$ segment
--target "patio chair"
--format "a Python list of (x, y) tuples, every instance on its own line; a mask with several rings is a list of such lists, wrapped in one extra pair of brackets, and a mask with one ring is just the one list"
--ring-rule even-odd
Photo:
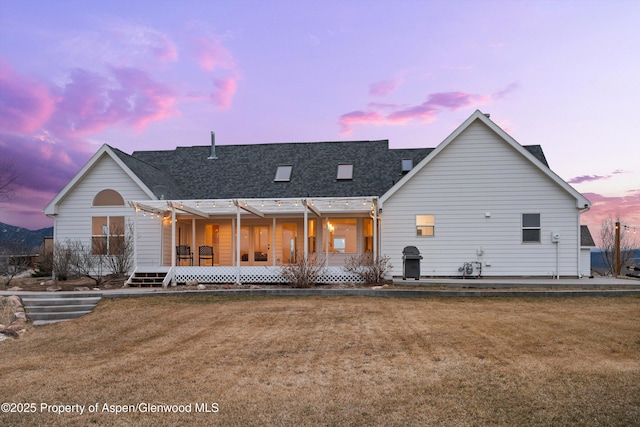
[(190, 246), (188, 245), (178, 245), (180, 246), (176, 246), (176, 264), (180, 266), (180, 261), (184, 259), (190, 260), (190, 265), (194, 266), (193, 265), (193, 254), (191, 253)]
[(214, 258), (213, 247), (211, 246), (199, 246), (199, 261), (198, 265), (200, 266), (202, 260), (211, 260), (211, 266), (215, 265), (214, 264)]

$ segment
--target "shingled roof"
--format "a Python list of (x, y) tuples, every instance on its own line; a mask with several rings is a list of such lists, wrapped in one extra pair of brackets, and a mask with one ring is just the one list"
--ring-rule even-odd
[[(211, 146), (178, 147), (174, 150), (150, 151), (137, 151), (129, 155), (114, 148), (114, 152), (145, 184), (159, 199), (218, 199), (241, 198), (339, 197), (380, 196), (392, 187), (403, 175), (402, 160), (411, 160), (414, 166), (431, 153), (434, 148), (400, 149), (389, 149), (388, 140), (372, 141), (320, 142), (279, 143), (244, 145), (216, 145), (216, 159), (210, 159)], [(353, 164), (352, 179), (341, 180), (337, 179), (338, 164)], [(275, 181), (277, 166), (292, 165), (290, 181)], [(548, 167), (541, 146), (524, 146), (527, 150)]]

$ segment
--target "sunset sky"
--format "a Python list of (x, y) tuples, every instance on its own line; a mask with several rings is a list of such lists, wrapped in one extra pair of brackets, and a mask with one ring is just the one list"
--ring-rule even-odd
[(0, 0), (0, 159), (11, 159), (21, 174), (13, 200), (0, 204), (0, 222), (35, 229), (53, 225), (41, 210), (104, 142), (127, 152), (210, 144), (210, 131), (216, 131), (217, 144), (389, 139), (391, 148), (435, 147), (477, 108), (486, 113), (522, 145), (541, 144), (552, 169), (594, 203), (583, 219), (596, 239), (603, 217), (616, 216), (640, 230), (640, 0), (567, 1), (465, 1), (267, 0), (240, 1), (174, 0), (78, 1)]

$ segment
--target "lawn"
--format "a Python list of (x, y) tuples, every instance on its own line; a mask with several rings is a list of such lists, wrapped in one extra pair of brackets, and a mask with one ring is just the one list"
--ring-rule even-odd
[[(33, 411), (29, 413), (0, 412), (0, 425), (51, 426), (115, 425), (119, 426), (223, 425), (227, 426), (406, 425), (440, 425), (461, 426), (484, 425), (549, 425), (621, 426), (640, 425), (640, 299), (635, 297), (605, 298), (440, 298), (406, 299), (354, 297), (244, 297), (180, 296), (103, 300), (93, 313), (78, 320), (30, 328), (24, 336), (0, 342), (4, 365), (0, 378), (0, 402), (13, 403), (8, 410)], [(126, 409), (144, 412), (114, 413)], [(75, 412), (57, 414), (60, 408)]]

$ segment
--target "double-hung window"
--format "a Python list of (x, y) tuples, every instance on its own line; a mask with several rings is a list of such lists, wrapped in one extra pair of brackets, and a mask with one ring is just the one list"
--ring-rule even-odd
[(539, 243), (541, 240), (541, 222), (539, 213), (523, 213), (522, 216), (522, 243)]

